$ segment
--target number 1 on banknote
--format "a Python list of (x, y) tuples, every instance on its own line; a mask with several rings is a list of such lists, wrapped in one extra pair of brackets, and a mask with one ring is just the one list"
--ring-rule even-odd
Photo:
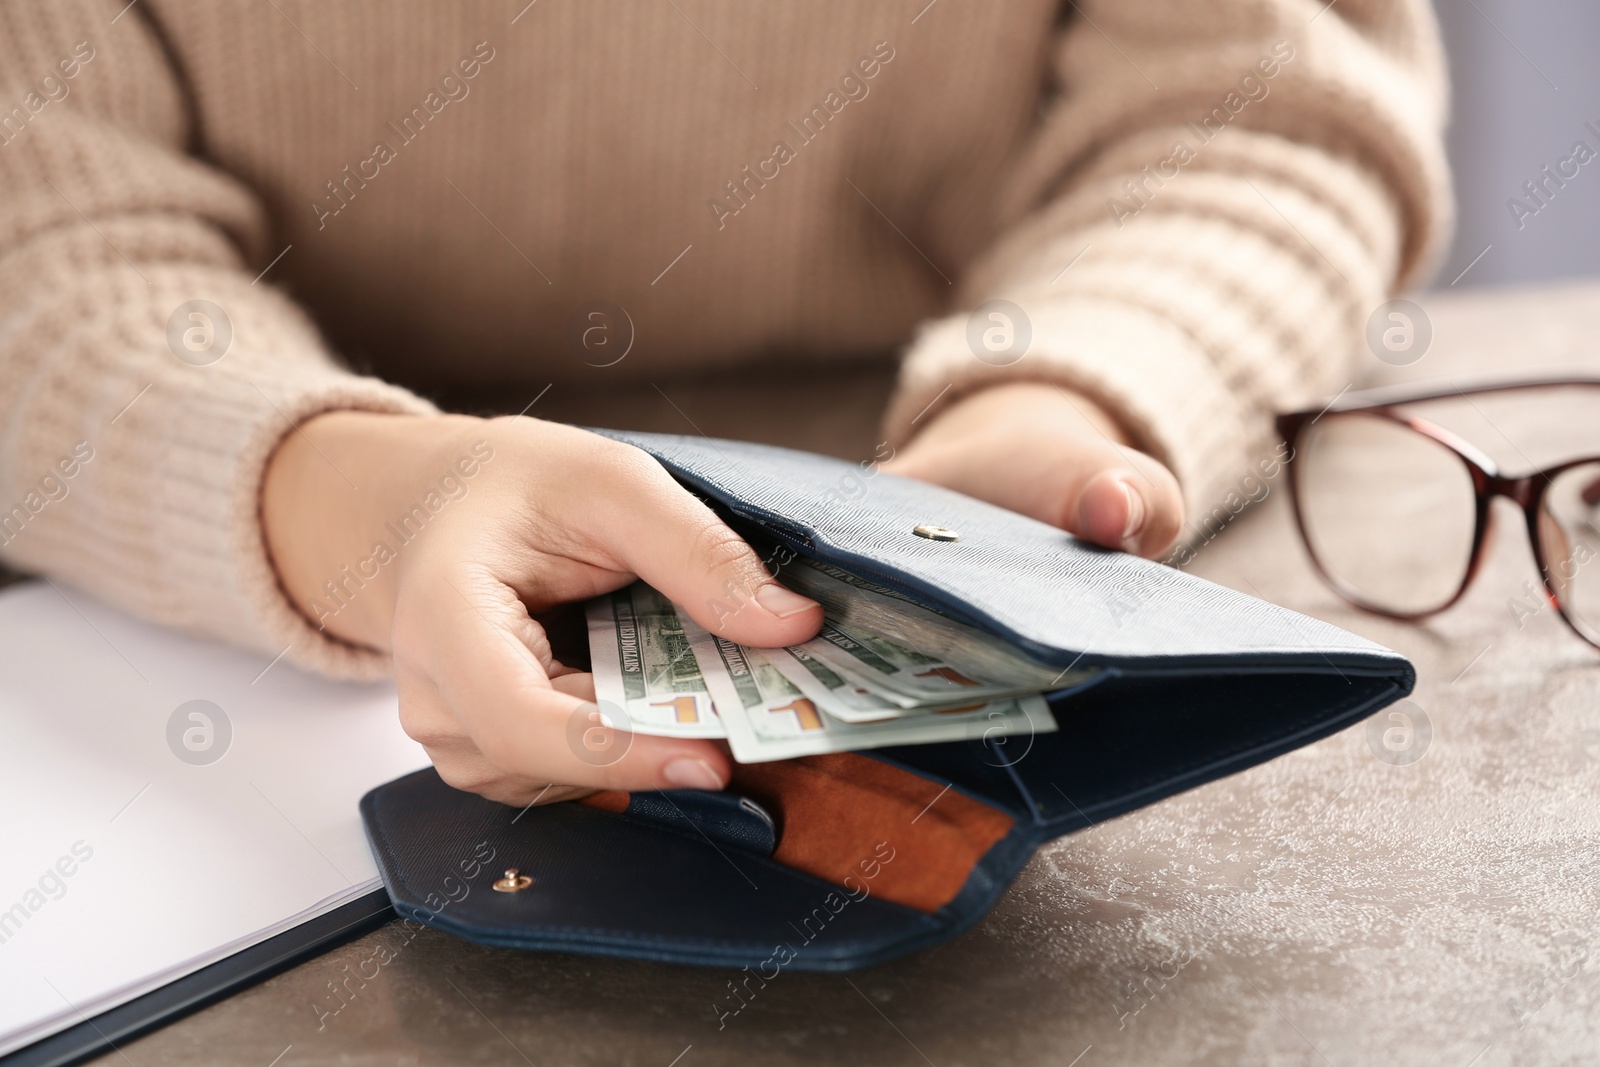
[(629, 586), (589, 602), (586, 611), (596, 698), (602, 712), (612, 719), (624, 719), (611, 725), (634, 733), (701, 738), (720, 738), (726, 736), (672, 602), (640, 581)]
[(670, 708), (674, 717), (674, 722), (687, 724), (702, 722), (701, 703), (700, 698), (694, 695), (680, 695), (669, 700), (651, 703), (650, 707)]
[(815, 704), (810, 699), (801, 697), (783, 705), (771, 707), (768, 714), (793, 713), (802, 732), (824, 729), (823, 723)]

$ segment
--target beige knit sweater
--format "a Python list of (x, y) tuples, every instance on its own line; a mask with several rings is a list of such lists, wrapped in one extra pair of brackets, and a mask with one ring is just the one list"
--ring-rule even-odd
[[(258, 491), (264, 462), (290, 425), (331, 408), (428, 413), (428, 391), (462, 383), (528, 397), (549, 380), (647, 381), (669, 371), (727, 372), (780, 359), (799, 377), (823, 361), (906, 348), (901, 385), (886, 417), (889, 436), (903, 440), (920, 414), (987, 383), (1013, 378), (1056, 380), (1101, 399), (1182, 481), (1192, 507), (1208, 504), (1249, 469), (1272, 412), (1344, 384), (1370, 309), (1425, 267), (1449, 220), (1440, 141), (1445, 89), (1435, 24), (1425, 0), (893, 0), (478, 0), (0, 1), (0, 559), (90, 588), (135, 612), (349, 677), (381, 673), (382, 659), (320, 637), (280, 592), (259, 532)], [(1032, 330), (1019, 361), (974, 356), (967, 313), (996, 297), (1022, 307)], [(597, 299), (627, 309), (636, 344), (614, 367), (574, 342), (574, 321)], [(349, 373), (334, 352), (375, 376)]]

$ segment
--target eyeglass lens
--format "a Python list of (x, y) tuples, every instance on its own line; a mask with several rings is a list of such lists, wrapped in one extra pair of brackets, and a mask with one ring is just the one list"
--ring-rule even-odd
[(1457, 454), (1431, 438), (1381, 414), (1330, 413), (1303, 429), (1296, 443), (1296, 495), (1305, 538), (1323, 571), (1353, 599), (1375, 609), (1401, 615), (1421, 615), (1444, 607), (1462, 587), (1469, 570), (1476, 527), (1476, 498), (1471, 473)]
[(1538, 536), (1546, 575), (1561, 607), (1576, 629), (1592, 643), (1600, 644), (1600, 526), (1600, 461), (1576, 465), (1553, 476), (1545, 489), (1537, 519)]

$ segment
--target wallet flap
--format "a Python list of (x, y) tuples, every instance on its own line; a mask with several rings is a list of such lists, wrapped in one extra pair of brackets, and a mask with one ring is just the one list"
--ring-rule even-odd
[[(484, 944), (735, 967), (834, 970), (858, 967), (946, 938), (981, 915), (969, 906), (929, 912), (887, 901), (875, 890), (895, 861), (892, 852), (849, 857), (861, 873), (836, 885), (765, 856), (666, 828), (655, 817), (639, 818), (570, 802), (518, 809), (450, 788), (431, 767), (372, 790), (361, 801), (363, 820), (381, 874), (397, 914)], [(979, 879), (991, 898), (1003, 887)], [(1012, 859), (1018, 867), (1031, 849), (1021, 848)]]
[[(743, 520), (800, 553), (831, 562), (1003, 638), (1048, 667), (1120, 666), (1139, 670), (1272, 664), (1324, 671), (1381, 661), (1395, 671), (1410, 672), (1409, 664), (1398, 654), (1345, 630), (1153, 561), (1089, 545), (1054, 527), (945, 488), (880, 472), (868, 473), (859, 464), (772, 446), (715, 439), (603, 430), (597, 432), (639, 447), (736, 521)], [(912, 531), (921, 524), (954, 530), (960, 540), (933, 540)]]

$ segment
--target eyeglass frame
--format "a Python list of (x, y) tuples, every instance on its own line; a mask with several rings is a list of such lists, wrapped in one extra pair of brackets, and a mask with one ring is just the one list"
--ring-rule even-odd
[[(1505, 497), (1521, 508), (1546, 600), (1575, 634), (1592, 646), (1600, 649), (1600, 641), (1587, 635), (1562, 604), (1551, 577), (1539, 531), (1539, 513), (1552, 479), (1578, 466), (1600, 463), (1600, 455), (1576, 458), (1517, 477), (1506, 477), (1488, 455), (1461, 437), (1420, 416), (1393, 410), (1402, 405), (1504, 392), (1573, 387), (1600, 387), (1600, 376), (1533, 377), (1458, 385), (1395, 386), (1342, 393), (1325, 407), (1282, 413), (1275, 417), (1275, 428), (1289, 450), (1285, 463), (1297, 531), (1316, 572), (1337, 595), (1359, 609), (1399, 621), (1417, 622), (1450, 609), (1466, 593), (1480, 570), (1491, 525), (1491, 507), (1496, 497)], [(1472, 480), (1475, 498), (1475, 529), (1467, 565), (1456, 591), (1438, 606), (1415, 612), (1398, 611), (1374, 604), (1325, 566), (1310, 536), (1302, 506), (1296, 461), (1301, 434), (1325, 416), (1356, 413), (1382, 417), (1429, 438), (1456, 456), (1466, 468)], [(1583, 490), (1586, 503), (1600, 503), (1599, 482)]]

